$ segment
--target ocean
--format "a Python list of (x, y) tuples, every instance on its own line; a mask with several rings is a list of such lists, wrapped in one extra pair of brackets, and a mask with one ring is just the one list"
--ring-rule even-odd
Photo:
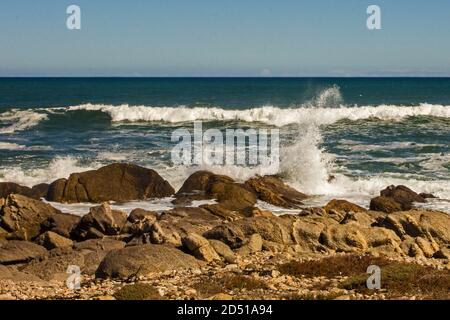
[[(418, 192), (434, 193), (438, 198), (423, 206), (450, 212), (450, 78), (0, 78), (0, 182), (14, 182), (29, 186), (66, 177), (72, 173), (94, 169), (113, 162), (129, 162), (155, 169), (177, 189), (193, 171), (205, 169), (230, 176), (240, 181), (257, 174), (279, 174), (288, 183), (299, 190), (312, 196), (307, 205), (322, 205), (332, 198), (346, 199), (367, 207), (371, 198), (388, 185), (403, 184)], [(278, 128), (281, 134), (280, 166), (275, 169), (261, 166), (193, 166), (174, 165), (171, 160), (171, 151), (175, 144), (170, 139), (174, 130), (182, 128), (192, 130), (194, 121), (203, 121), (204, 127), (224, 130), (230, 128)], [(115, 205), (128, 210), (136, 207), (163, 210), (171, 207), (170, 198), (154, 201)], [(75, 205), (57, 205), (66, 211), (76, 213), (87, 213), (85, 204)], [(285, 212), (277, 208), (270, 208), (276, 211)]]

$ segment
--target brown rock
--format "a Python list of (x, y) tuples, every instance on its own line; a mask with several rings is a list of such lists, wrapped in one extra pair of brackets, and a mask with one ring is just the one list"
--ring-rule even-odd
[(77, 239), (85, 239), (100, 238), (104, 235), (118, 235), (126, 224), (127, 220), (127, 213), (120, 211), (112, 210), (108, 203), (105, 203), (100, 206), (91, 208), (89, 214), (83, 216), (79, 223), (72, 232), (72, 235)]
[(446, 213), (436, 211), (416, 210), (401, 212), (397, 212), (384, 217), (379, 218), (377, 224), (378, 226), (393, 230), (399, 237), (404, 238), (405, 236), (409, 236), (413, 238), (420, 237), (428, 239), (433, 239), (444, 247), (450, 244), (450, 215)]
[(433, 258), (438, 259), (443, 259), (450, 260), (450, 249), (448, 249), (444, 248), (439, 250), (434, 254)]
[(74, 228), (77, 226), (81, 219), (81, 217), (76, 215), (61, 213), (53, 215), (41, 224), (41, 229), (43, 232), (47, 231), (51, 231), (60, 235), (67, 238), (70, 238), (70, 235)]
[(69, 248), (59, 248), (52, 251), (46, 259), (39, 260), (35, 260), (27, 264), (22, 270), (24, 272), (39, 277), (40, 279), (48, 281), (52, 280), (65, 281), (69, 275), (67, 272), (69, 266), (75, 266), (79, 267), (82, 275), (87, 273), (84, 270), (85, 263), (83, 254), (79, 252), (74, 251)]
[(229, 246), (222, 242), (218, 240), (215, 240), (211, 239), (213, 240), (209, 240), (210, 245), (212, 246), (219, 256), (223, 258), (227, 263), (235, 263), (236, 261), (236, 257), (234, 253)]
[(348, 213), (352, 212), (356, 213), (357, 212), (364, 212), (368, 211), (366, 209), (345, 200), (337, 200), (335, 199), (331, 201), (324, 207), (324, 209), (328, 214), (330, 210), (334, 210), (338, 212), (344, 213)]
[(19, 195), (11, 195), (7, 197), (6, 202), (0, 213), (0, 225), (13, 235), (14, 238), (26, 240), (30, 240), (39, 235), (41, 228), (41, 224), (53, 215), (60, 213), (60, 211), (45, 203)]
[(390, 186), (380, 192), (381, 196), (393, 198), (397, 202), (401, 204), (404, 210), (407, 210), (411, 209), (411, 203), (416, 202), (423, 203), (427, 201), (421, 196), (415, 192), (405, 186), (399, 185), (401, 186)]
[(219, 256), (211, 245), (207, 239), (197, 234), (191, 233), (182, 239), (182, 242), (185, 248), (190, 252), (198, 259), (209, 262), (216, 260), (220, 260)]
[(37, 276), (45, 281), (54, 280), (65, 280), (70, 274), (67, 273), (69, 266), (77, 266), (81, 269), (82, 276), (87, 275), (93, 275), (97, 269), (100, 263), (110, 251), (124, 248), (125, 243), (120, 241), (104, 238), (106, 239), (96, 239), (75, 243), (72, 249), (68, 247), (51, 250), (47, 258), (40, 260), (35, 260), (24, 267), (22, 271)]
[(236, 226), (243, 232), (245, 236), (249, 237), (256, 233), (258, 234), (265, 240), (283, 244), (292, 244), (291, 230), (292, 226), (291, 226), (289, 221), (279, 217), (255, 217), (251, 218), (246, 218), (233, 222), (232, 225)]
[(6, 265), (13, 264), (25, 263), (30, 261), (34, 259), (45, 257), (47, 254), (47, 250), (43, 247), (39, 245), (26, 241), (20, 241), (12, 240), (14, 241), (9, 241), (0, 247), (0, 264)]
[(64, 202), (64, 197), (65, 188), (67, 183), (67, 179), (63, 178), (57, 180), (50, 184), (47, 194), (46, 199), (55, 202)]
[(263, 241), (262, 237), (258, 234), (255, 234), (251, 235), (248, 241), (245, 245), (238, 249), (237, 253), (243, 256), (261, 251), (263, 247)]
[(208, 199), (216, 199), (222, 207), (222, 211), (224, 209), (232, 211), (244, 211), (249, 208), (252, 208), (256, 203), (257, 199), (254, 193), (250, 191), (247, 186), (237, 183), (232, 179), (226, 176), (216, 175), (207, 171), (198, 171), (190, 176), (184, 183), (183, 185), (176, 195), (177, 199), (176, 203), (180, 202), (185, 203), (193, 200)]
[(5, 198), (12, 194), (17, 194), (28, 197), (33, 199), (38, 200), (47, 195), (48, 184), (44, 184), (38, 185), (32, 188), (27, 187), (14, 183), (0, 182), (0, 198)]
[(144, 210), (145, 209), (139, 209), (139, 208), (133, 210), (128, 217), (128, 222), (129, 220), (132, 224), (133, 223), (144, 220), (149, 221), (152, 223), (156, 221), (159, 215), (156, 212)]
[(121, 241), (116, 240), (112, 239), (105, 238), (101, 239), (93, 239), (80, 242), (74, 244), (73, 249), (79, 251), (109, 251), (114, 250), (121, 249), (125, 247), (125, 243)]
[(224, 225), (220, 225), (204, 233), (203, 236), (208, 239), (213, 239), (218, 240), (226, 244), (232, 248), (238, 248), (242, 246), (245, 241), (245, 236), (241, 229), (232, 225), (226, 224)]
[(113, 164), (97, 170), (72, 174), (67, 181), (60, 179), (51, 184), (48, 194), (47, 200), (70, 203), (88, 202), (99, 203), (107, 201), (116, 201), (120, 202), (145, 199), (166, 197), (174, 194), (174, 189), (156, 171), (129, 164)]
[(73, 241), (69, 239), (50, 231), (49, 231), (40, 235), (37, 239), (36, 243), (44, 247), (48, 250), (50, 250), (56, 248), (70, 247), (73, 245)]
[(193, 257), (174, 248), (160, 245), (154, 245), (146, 244), (146, 245), (127, 247), (123, 249), (111, 251), (103, 260), (96, 272), (96, 278), (117, 278), (126, 279), (135, 276), (145, 276), (155, 272), (162, 272), (172, 270), (187, 269), (192, 268), (196, 269), (200, 267), (201, 263)]
[(269, 176), (259, 177), (259, 176), (248, 180), (245, 184), (252, 192), (256, 194), (259, 199), (268, 203), (279, 207), (288, 208), (300, 208), (298, 207), (304, 204), (301, 202), (307, 198), (306, 194), (301, 193), (285, 184), (282, 180), (274, 176)]
[(390, 213), (401, 211), (402, 211), (402, 205), (394, 200), (393, 198), (385, 197), (381, 196), (375, 198), (371, 200), (370, 206), (370, 210), (383, 212)]

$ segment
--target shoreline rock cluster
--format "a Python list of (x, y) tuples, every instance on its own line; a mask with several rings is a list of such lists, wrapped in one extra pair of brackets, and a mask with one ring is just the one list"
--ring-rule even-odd
[[(334, 200), (323, 207), (306, 208), (302, 203), (308, 196), (290, 187), (276, 176), (255, 177), (241, 184), (228, 177), (200, 170), (189, 177), (178, 192), (155, 171), (129, 164), (114, 164), (94, 171), (73, 174), (67, 179), (60, 179), (49, 185), (41, 185), (29, 188), (10, 183), (0, 183), (0, 278), (5, 285), (0, 285), (0, 294), (22, 299), (23, 283), (52, 288), (47, 295), (33, 295), (34, 299), (57, 298), (93, 298), (103, 296), (98, 291), (105, 284), (104, 295), (110, 297), (113, 290), (130, 282), (151, 281), (164, 278), (166, 274), (176, 274), (179, 281), (168, 290), (164, 289), (167, 297), (177, 299), (206, 297), (177, 292), (177, 286), (185, 288), (183, 276), (196, 277), (209, 273), (214, 275), (232, 273), (234, 269), (245, 270), (250, 265), (259, 280), (276, 287), (286, 285), (277, 274), (277, 266), (287, 260), (318, 259), (341, 254), (368, 255), (402, 261), (409, 259), (439, 269), (449, 270), (450, 248), (450, 214), (414, 208), (414, 203), (426, 201), (432, 195), (418, 194), (404, 186), (390, 186), (371, 201), (369, 210), (344, 200)], [(173, 196), (176, 208), (160, 213), (152, 212), (137, 208), (129, 214), (111, 208), (107, 201), (128, 201)], [(81, 295), (66, 288), (67, 266), (79, 266), (87, 286), (97, 287)], [(90, 202), (99, 204), (82, 217), (64, 213), (41, 200), (69, 203)], [(299, 209), (299, 214), (278, 216), (257, 207), (257, 200), (288, 209)], [(196, 200), (215, 200), (216, 204), (207, 204), (196, 207), (188, 206)], [(236, 292), (232, 298), (247, 298), (256, 297), (247, 291)], [(298, 279), (286, 279), (292, 289), (304, 287)], [(264, 278), (259, 275), (273, 272), (276, 276)], [(272, 292), (266, 298), (283, 298)], [(55, 287), (60, 288), (61, 293), (55, 296)], [(158, 285), (164, 287), (164, 282), (158, 280)], [(350, 298), (367, 298), (356, 295)]]

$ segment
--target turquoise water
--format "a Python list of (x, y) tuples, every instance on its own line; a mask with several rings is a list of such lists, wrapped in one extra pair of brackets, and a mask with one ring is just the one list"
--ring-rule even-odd
[(239, 167), (234, 166), (209, 168), (242, 180), (254, 174), (282, 174), (289, 183), (303, 191), (317, 196), (318, 202), (334, 197), (346, 197), (367, 205), (367, 199), (389, 184), (402, 183), (421, 192), (433, 192), (441, 198), (430, 205), (446, 210), (450, 208), (450, 186), (450, 78), (295, 78), (281, 79), (203, 78), (197, 79), (183, 78), (129, 79), (125, 78), (73, 79), (18, 79), (0, 78), (0, 181), (10, 181), (31, 185), (64, 177), (75, 171), (82, 171), (116, 161), (125, 161), (155, 168), (177, 188), (194, 168), (173, 165), (170, 157), (172, 132), (178, 128), (192, 129), (194, 120), (203, 120), (205, 128), (279, 128), (281, 132), (281, 166), (274, 172), (273, 168)]

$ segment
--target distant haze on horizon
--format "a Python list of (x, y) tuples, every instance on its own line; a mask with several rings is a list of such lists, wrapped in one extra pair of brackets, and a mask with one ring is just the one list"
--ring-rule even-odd
[[(302, 77), (321, 76), (325, 77), (390, 76), (450, 76), (450, 0), (418, 0), (348, 0), (344, 1), (324, 0), (315, 1), (289, 0), (248, 0), (239, 2), (208, 0), (132, 0), (128, 1), (86, 0), (1, 0), (0, 5), (0, 76), (61, 76), (184, 77)], [(73, 4), (81, 7), (82, 30), (67, 30), (66, 25), (66, 8)], [(377, 5), (381, 7), (382, 30), (369, 31), (365, 24), (368, 17), (366, 10), (369, 5)]]

